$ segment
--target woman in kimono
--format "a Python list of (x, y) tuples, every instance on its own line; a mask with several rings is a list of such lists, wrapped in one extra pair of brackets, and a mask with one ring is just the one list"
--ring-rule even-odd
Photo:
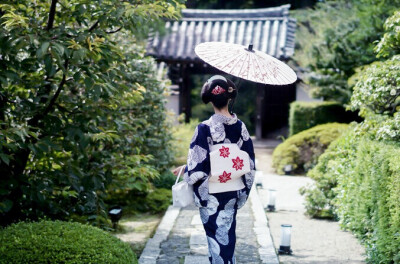
[[(247, 199), (254, 180), (255, 170), (255, 156), (252, 141), (244, 123), (238, 119), (235, 114), (230, 114), (228, 110), (228, 105), (230, 101), (235, 99), (237, 92), (234, 83), (222, 76), (218, 75), (212, 77), (203, 85), (201, 93), (202, 101), (206, 104), (210, 102), (213, 106), (215, 113), (208, 120), (204, 121), (197, 126), (190, 144), (189, 153), (184, 175), (184, 180), (193, 186), (195, 202), (196, 206), (199, 207), (200, 215), (207, 237), (210, 263), (223, 264), (232, 264), (236, 263), (234, 254), (236, 239), (236, 220), (237, 210), (243, 206)], [(236, 144), (243, 151), (248, 153), (250, 160), (250, 172), (230, 182), (230, 191), (218, 190), (223, 183), (231, 180), (228, 175), (225, 180), (220, 178), (220, 185), (210, 182), (209, 177), (211, 169), (210, 166), (210, 152), (213, 146), (220, 143), (229, 144)], [(181, 167), (174, 169), (175, 176)]]

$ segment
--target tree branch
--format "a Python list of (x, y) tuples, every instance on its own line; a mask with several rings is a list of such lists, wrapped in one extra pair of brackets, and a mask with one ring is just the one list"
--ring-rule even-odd
[[(66, 82), (66, 74), (64, 73), (62, 77), (62, 79), (58, 86), (58, 87), (55, 93), (49, 102), (49, 103), (43, 112), (36, 115), (31, 119), (28, 122), (30, 126), (37, 126), (39, 120), (46, 115), (51, 111), (54, 105)], [(68, 69), (68, 60), (66, 60), (65, 63), (65, 69)]]
[(66, 82), (66, 76), (64, 73), (61, 81), (62, 82), (60, 82), (55, 94), (54, 95), (51, 99), (48, 105), (44, 111), (41, 115), (44, 116), (48, 114), (53, 107), (60, 93), (63, 88), (63, 87)]
[(48, 31), (52, 29), (53, 27), (55, 16), (57, 1), (59, 0), (52, 0), (50, 9), (48, 21), (46, 30)]
[(119, 32), (123, 27), (122, 26), (117, 29), (112, 31), (106, 31), (107, 34), (111, 34)]
[(93, 31), (98, 25), (99, 24), (99, 20), (98, 20), (89, 28), (89, 32)]

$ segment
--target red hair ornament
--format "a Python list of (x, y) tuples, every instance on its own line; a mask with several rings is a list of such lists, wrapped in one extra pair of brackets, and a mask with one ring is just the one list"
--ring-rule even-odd
[(221, 87), (222, 86), (217, 85), (212, 91), (211, 93), (215, 95), (218, 95), (224, 93), (226, 90)]

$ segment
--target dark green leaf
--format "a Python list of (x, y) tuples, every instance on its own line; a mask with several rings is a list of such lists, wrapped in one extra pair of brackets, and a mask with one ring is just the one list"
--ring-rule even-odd
[(0, 157), (2, 161), (8, 165), (9, 165), (10, 160), (8, 155), (4, 154), (5, 153), (0, 153)]
[(5, 213), (9, 212), (11, 209), (13, 205), (13, 202), (10, 200), (6, 199), (6, 200), (0, 202), (0, 212)]
[(94, 82), (91, 78), (87, 77), (88, 78), (85, 78), (84, 82), (87, 89), (89, 89), (93, 87)]
[(46, 41), (42, 43), (40, 47), (37, 51), (36, 54), (38, 58), (41, 58), (46, 54), (50, 44), (50, 43)]

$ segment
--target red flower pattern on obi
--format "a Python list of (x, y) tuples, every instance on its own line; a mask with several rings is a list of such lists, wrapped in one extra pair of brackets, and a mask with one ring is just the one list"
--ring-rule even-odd
[(227, 173), (225, 170), (221, 176), (220, 174), (218, 181), (219, 179), (220, 183), (225, 183), (230, 180), (231, 180), (231, 173)]
[(215, 95), (221, 94), (225, 92), (225, 89), (224, 89), (218, 85), (212, 90), (212, 91), (211, 93)]
[(230, 154), (229, 149), (228, 147), (225, 147), (223, 145), (221, 149), (219, 149), (220, 153), (220, 157), (221, 156), (225, 158), (229, 157)]
[(243, 159), (240, 159), (238, 156), (236, 159), (232, 159), (233, 164), (233, 168), (235, 168), (237, 172), (237, 170), (242, 170), (243, 166), (244, 166), (243, 161)]

